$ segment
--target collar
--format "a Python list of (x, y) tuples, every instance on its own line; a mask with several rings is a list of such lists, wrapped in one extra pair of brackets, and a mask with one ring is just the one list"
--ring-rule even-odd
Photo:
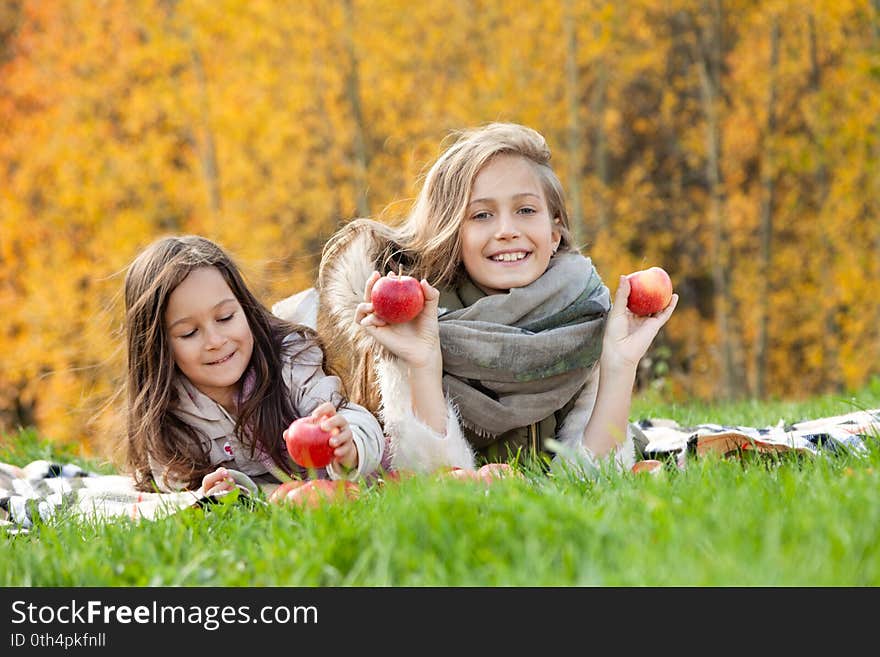
[(217, 438), (227, 435), (230, 430), (230, 424), (234, 427), (235, 421), (221, 405), (200, 391), (184, 376), (178, 376), (175, 381), (174, 386), (177, 397), (177, 403), (172, 408), (172, 412), (185, 422), (192, 423), (194, 419), (209, 438)]

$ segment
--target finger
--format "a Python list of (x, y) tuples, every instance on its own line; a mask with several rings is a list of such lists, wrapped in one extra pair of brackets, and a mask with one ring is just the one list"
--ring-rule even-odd
[(330, 433), (335, 436), (342, 431), (347, 428), (347, 422), (344, 417), (338, 414), (335, 414), (331, 416), (327, 415), (323, 416), (320, 424), (320, 428), (325, 431)]
[(211, 486), (206, 492), (206, 495), (213, 495), (224, 492), (227, 492), (233, 489), (233, 484), (229, 481), (220, 481)]
[(374, 270), (368, 279), (365, 286), (364, 300), (369, 303), (371, 299), (371, 294), (372, 288), (375, 283), (382, 276), (379, 272)]
[(438, 289), (430, 285), (424, 277), (420, 282), (424, 296), (426, 301), (430, 301), (439, 300), (440, 293)]
[(359, 321), (359, 325), (365, 327), (369, 327), (386, 326), (387, 322), (379, 317), (374, 313), (370, 313), (365, 316)]
[(346, 428), (346, 429), (339, 431), (330, 438), (329, 442), (330, 446), (337, 449), (343, 447), (347, 444), (353, 442), (353, 437), (350, 429)]
[(203, 480), (203, 487), (207, 489), (211, 488), (217, 484), (217, 482), (221, 481), (228, 477), (228, 473), (226, 469), (221, 467), (205, 476)]
[(316, 419), (320, 419), (324, 416), (330, 416), (335, 415), (336, 409), (334, 405), (330, 402), (323, 402), (312, 411), (311, 416)]
[(359, 324), (363, 318), (367, 316), (373, 312), (373, 308), (371, 303), (367, 302), (362, 302), (357, 305), (355, 310), (354, 321)]
[(671, 316), (676, 307), (679, 300), (679, 295), (674, 293), (669, 303), (666, 308), (657, 315), (657, 319), (660, 320), (661, 324), (665, 323)]
[(334, 457), (337, 462), (343, 462), (351, 461), (356, 454), (356, 448), (353, 442), (350, 441), (334, 450)]
[(621, 275), (619, 279), (619, 283), (616, 291), (611, 313), (622, 314), (625, 312), (628, 300), (630, 290), (630, 286), (628, 278), (626, 275)]
[(332, 433), (335, 436), (349, 427), (348, 422), (346, 417), (338, 412), (338, 410), (331, 414), (326, 414), (321, 417), (320, 428), (325, 431)]

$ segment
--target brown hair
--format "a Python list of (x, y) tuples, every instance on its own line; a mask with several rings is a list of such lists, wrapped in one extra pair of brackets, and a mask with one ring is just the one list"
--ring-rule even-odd
[(237, 266), (223, 249), (206, 238), (194, 235), (162, 237), (142, 251), (130, 265), (125, 278), (125, 328), (127, 347), (127, 461), (139, 490), (153, 490), (151, 461), (167, 468), (166, 480), (186, 483), (191, 489), (200, 486), (203, 477), (215, 469), (208, 460), (208, 453), (195, 429), (187, 425), (172, 412), (175, 396), (173, 382), (178, 375), (164, 321), (169, 296), (194, 269), (205, 267), (215, 267), (226, 281), (242, 308), (254, 338), (253, 352), (247, 370), (255, 373), (255, 390), (243, 402), (236, 424), (236, 435), (254, 454), (257, 446), (285, 471), (290, 472), (291, 466), (283, 447), (282, 432), (296, 416), (288, 391), (281, 374), (282, 341), (288, 334), (298, 331), (307, 334), (317, 342), (317, 335), (309, 329), (286, 322), (275, 316), (250, 292)]

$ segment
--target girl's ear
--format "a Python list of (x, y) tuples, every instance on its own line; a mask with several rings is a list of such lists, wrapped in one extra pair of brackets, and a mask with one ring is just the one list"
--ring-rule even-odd
[(559, 247), (561, 240), (562, 234), (556, 227), (560, 222), (560, 218), (556, 217), (553, 222), (554, 226), (551, 233), (552, 237), (553, 243), (552, 253), (555, 254)]

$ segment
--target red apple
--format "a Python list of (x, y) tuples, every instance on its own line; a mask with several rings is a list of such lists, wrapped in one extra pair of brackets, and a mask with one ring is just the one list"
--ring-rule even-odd
[(371, 301), (373, 305), (373, 312), (380, 318), (389, 323), (400, 323), (409, 321), (420, 313), (424, 305), (424, 295), (419, 281), (412, 277), (391, 272), (377, 280), (371, 289)]
[(653, 314), (661, 311), (667, 307), (671, 300), (673, 291), (671, 280), (668, 274), (664, 269), (655, 266), (647, 269), (634, 272), (627, 276), (630, 284), (630, 290), (626, 306), (635, 314), (640, 316)]
[(330, 433), (320, 428), (320, 420), (309, 416), (296, 419), (283, 434), (289, 454), (296, 463), (307, 468), (324, 468), (332, 461), (334, 448), (329, 445)]
[(280, 485), (270, 496), (269, 501), (276, 504), (293, 504), (309, 508), (315, 508), (326, 503), (358, 499), (360, 492), (360, 487), (352, 481), (334, 481), (322, 479), (315, 480), (287, 482)]
[(294, 480), (281, 483), (271, 494), (268, 499), (269, 503), (283, 503), (291, 492), (296, 489), (303, 486), (309, 482), (302, 480)]
[(631, 468), (631, 471), (637, 474), (646, 472), (655, 475), (661, 474), (663, 471), (663, 465), (661, 461), (651, 459), (647, 459), (636, 462)]
[(441, 475), (455, 479), (474, 480), (481, 481), (488, 484), (495, 480), (510, 476), (522, 477), (519, 473), (512, 469), (510, 465), (506, 463), (488, 463), (475, 470), (467, 469), (456, 466), (455, 465), (439, 471)]

